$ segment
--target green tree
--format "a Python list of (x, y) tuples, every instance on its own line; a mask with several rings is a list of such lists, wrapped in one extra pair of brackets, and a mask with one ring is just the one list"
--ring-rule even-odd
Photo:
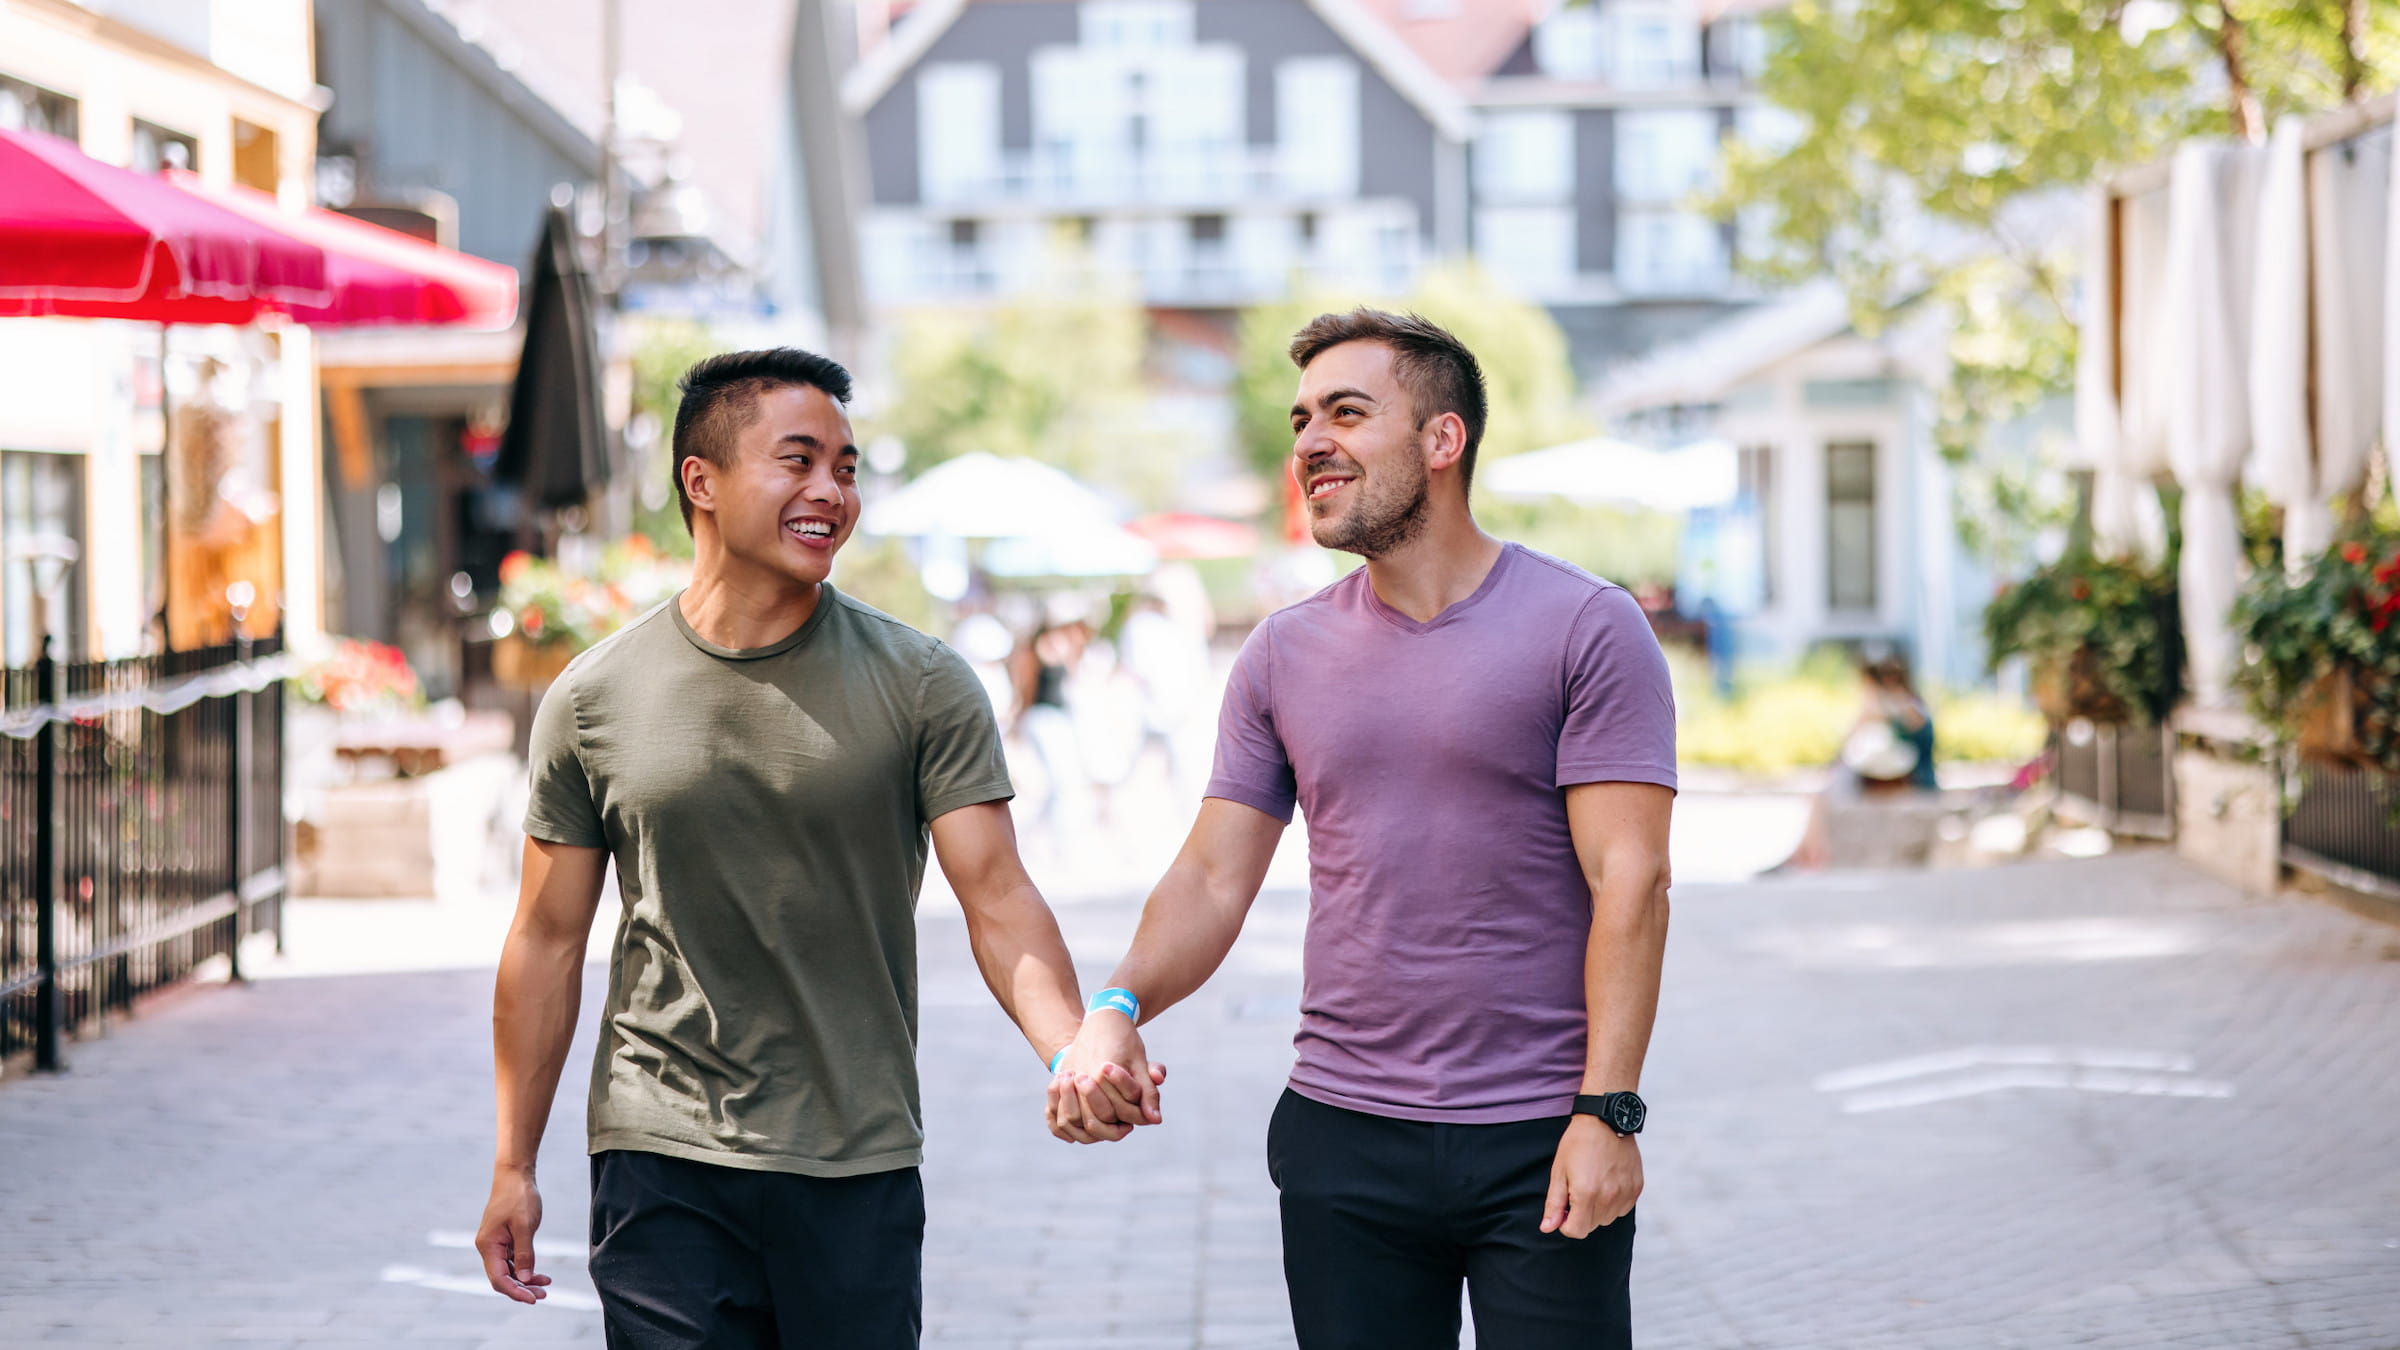
[(689, 557), (693, 544), (681, 517), (679, 499), (672, 480), (671, 430), (681, 399), (678, 384), (684, 373), (698, 361), (722, 348), (705, 324), (690, 320), (635, 316), (627, 320), (632, 329), (633, 419), (627, 429), (629, 471), (634, 475), (634, 529), (670, 555)]
[(960, 455), (979, 452), (1039, 459), (1150, 505), (1164, 505), (1187, 450), (1188, 431), (1148, 417), (1150, 390), (1145, 377), (1147, 317), (1133, 298), (1087, 271), (1062, 267), (1060, 284), (989, 307), (921, 310), (902, 319), (890, 359), (893, 387), (869, 420), (868, 434), (900, 439), (910, 475)]
[[(2069, 390), (2074, 363), (2073, 244), (2016, 227), (2010, 209), (2034, 193), (2089, 184), (2113, 168), (2145, 162), (2195, 134), (2261, 138), (2272, 117), (2316, 110), (2383, 89), (2400, 53), (2400, 0), (2245, 0), (1801, 0), (1769, 19), (1771, 55), (1760, 81), (1764, 99), (1783, 114), (1768, 135), (1730, 147), (1714, 211), (1744, 223), (1745, 267), (1772, 281), (1831, 275), (1845, 288), (1862, 332), (1878, 332), (1905, 306), (1932, 306), (1947, 333), (1951, 383), (1937, 395), (1937, 436), (1971, 498), (2024, 512), (2026, 529), (2050, 524), (2062, 503), (2035, 490), (2023, 463), (1992, 462), (1985, 454), (1989, 429)], [(1976, 546), (2005, 555), (2025, 542), (1986, 520)]]
[(1419, 313), (1453, 332), (1476, 354), (1486, 379), (1490, 409), (1480, 458), (1494, 458), (1590, 435), (1592, 427), (1574, 405), (1574, 380), (1565, 336), (1544, 308), (1513, 296), (1471, 263), (1429, 269), (1411, 294), (1397, 299), (1321, 288), (1244, 311), (1240, 321), (1237, 382), (1237, 429), (1247, 461), (1271, 482), (1280, 482), (1292, 445), (1289, 411), (1298, 376), (1287, 353), (1294, 334), (1313, 316), (1365, 304)]

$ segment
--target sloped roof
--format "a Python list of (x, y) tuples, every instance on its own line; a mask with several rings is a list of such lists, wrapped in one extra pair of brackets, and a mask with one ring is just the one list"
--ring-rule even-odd
[(1430, 70), (1457, 88), (1471, 88), (1494, 75), (1524, 43), (1531, 31), (1552, 5), (1551, 0), (1454, 0), (1447, 12), (1427, 17), (1419, 12), (1432, 9), (1421, 0), (1353, 0), (1407, 45)]
[[(1472, 117), (1458, 90), (1367, 6), (1378, 0), (1300, 0), (1446, 137), (1464, 141), (1472, 130)], [(894, 24), (887, 39), (866, 55), (843, 82), (843, 106), (852, 116), (862, 116), (929, 52), (936, 41), (953, 25), (971, 0), (923, 0)], [(1504, 60), (1509, 52), (1503, 51), (1493, 61)]]

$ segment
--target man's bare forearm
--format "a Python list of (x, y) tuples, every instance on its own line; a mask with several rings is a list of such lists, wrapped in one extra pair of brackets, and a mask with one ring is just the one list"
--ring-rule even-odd
[(502, 952), (494, 999), (494, 1037), (498, 1115), (496, 1167), (531, 1171), (571, 1043), (578, 1014), (585, 943), (583, 937), (532, 931), (513, 927)]
[(1637, 1090), (1655, 1020), (1669, 917), (1668, 883), (1663, 869), (1643, 868), (1638, 875), (1606, 877), (1594, 890), (1593, 920), (1584, 963), (1588, 1026), (1587, 1061), (1582, 1090), (1588, 1094)]
[(970, 945), (987, 987), (1045, 1063), (1074, 1039), (1082, 1016), (1081, 997), (1071, 957), (1052, 913), (1030, 880), (1001, 883), (971, 904), (965, 904)]

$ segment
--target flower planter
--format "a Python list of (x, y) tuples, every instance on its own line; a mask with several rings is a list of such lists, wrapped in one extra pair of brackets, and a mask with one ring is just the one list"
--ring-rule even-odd
[(2056, 723), (2080, 718), (2101, 725), (2115, 725), (2130, 721), (2127, 709), (2099, 678), (2097, 654), (2089, 647), (2077, 649), (2067, 661), (2045, 660), (2034, 667), (2031, 674), (2031, 692), (2037, 708)]
[(2322, 762), (2355, 764), (2364, 759), (2358, 739), (2359, 691), (2348, 666), (2341, 666), (2316, 680), (2303, 695), (2295, 740), (2302, 756)]
[(496, 640), (493, 652), (493, 676), (504, 688), (538, 693), (555, 680), (578, 653), (578, 649), (567, 642), (532, 643), (516, 633)]

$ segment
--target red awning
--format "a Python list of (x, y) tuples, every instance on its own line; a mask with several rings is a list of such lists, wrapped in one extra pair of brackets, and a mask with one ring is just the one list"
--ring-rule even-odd
[(1162, 559), (1204, 560), (1243, 557), (1256, 553), (1260, 534), (1254, 526), (1241, 522), (1194, 514), (1170, 512), (1145, 516), (1131, 522), (1126, 529), (1155, 545)]
[(40, 133), (0, 130), (0, 316), (63, 315), (191, 323), (247, 323), (263, 313), (329, 301), (324, 251), (148, 176), (93, 160), (67, 140)]
[(169, 178), (183, 189), (326, 252), (330, 297), (321, 304), (295, 306), (289, 311), (299, 323), (329, 326), (404, 325), (458, 325), (489, 329), (504, 328), (514, 321), (519, 281), (512, 267), (430, 244), (405, 234), (326, 210), (287, 211), (271, 195), (248, 188), (211, 186), (189, 173), (173, 172)]

